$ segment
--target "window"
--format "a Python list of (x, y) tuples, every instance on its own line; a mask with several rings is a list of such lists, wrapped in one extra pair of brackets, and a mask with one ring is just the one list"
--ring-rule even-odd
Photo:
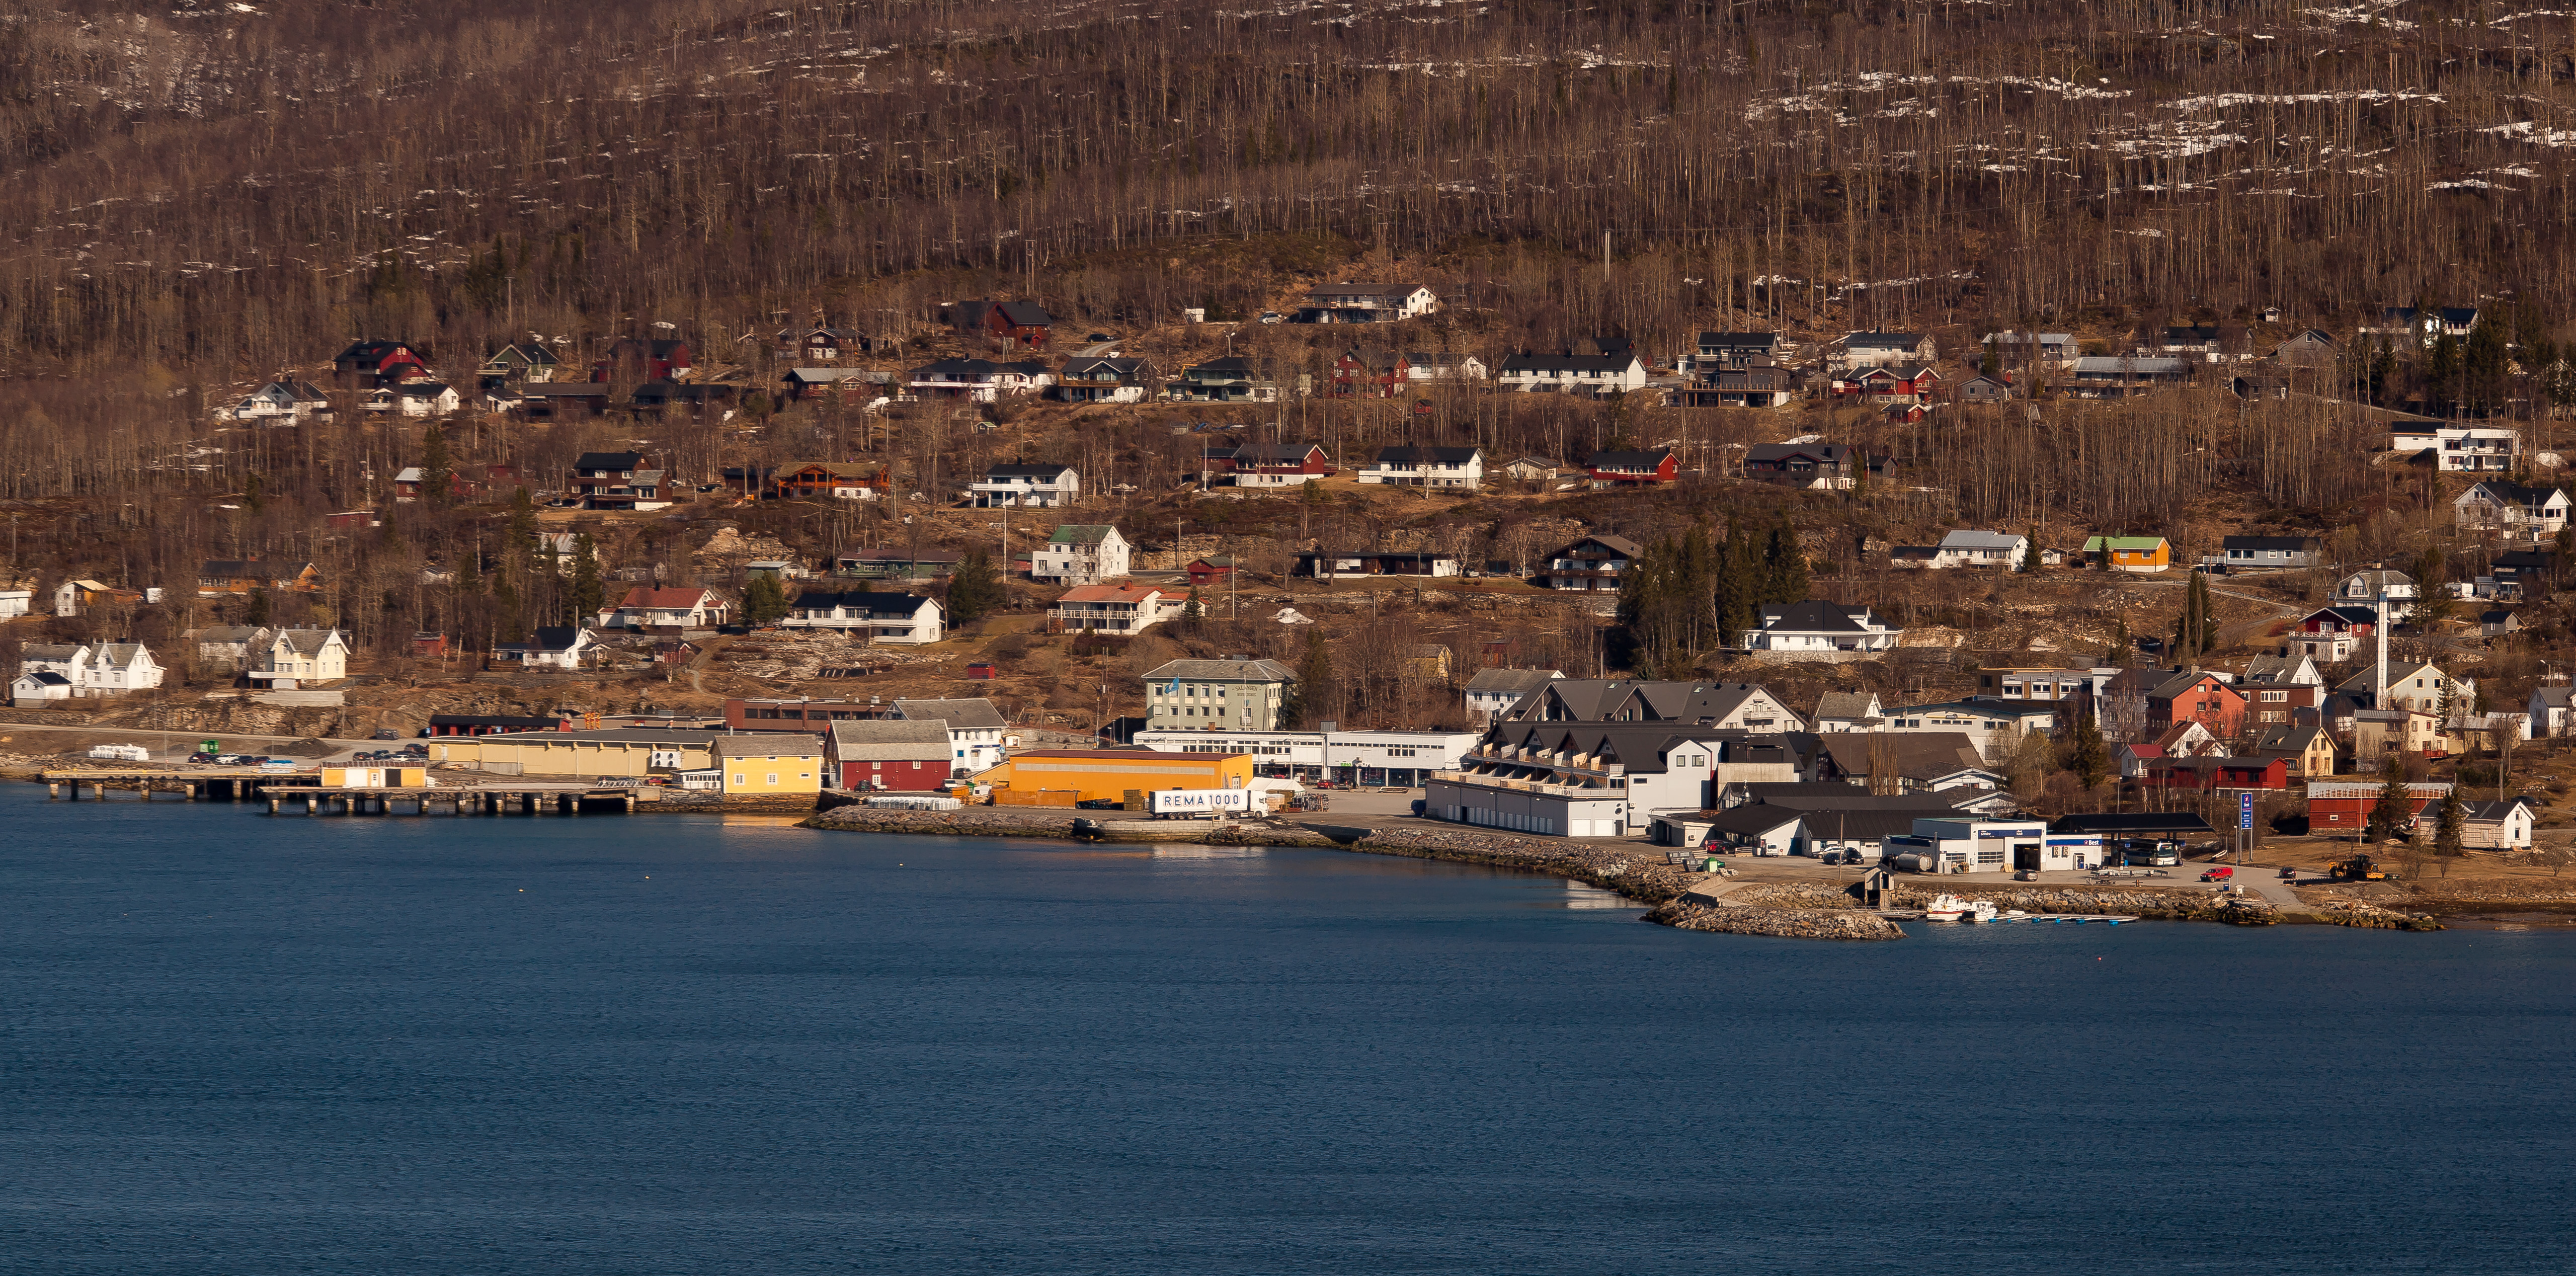
[(768, 785), (775, 786), (778, 782), (778, 773), (768, 773), (766, 779)]
[(746, 777), (741, 774), (737, 774), (732, 777), (734, 785), (744, 785), (746, 782)]

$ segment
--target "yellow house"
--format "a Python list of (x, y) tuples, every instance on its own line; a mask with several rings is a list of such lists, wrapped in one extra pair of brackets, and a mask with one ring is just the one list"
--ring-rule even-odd
[(2095, 536), (2086, 540), (2083, 553), (2113, 570), (2141, 573), (2163, 572), (2171, 566), (2171, 550), (2167, 541), (2160, 537)]
[(1017, 752), (1008, 760), (973, 776), (976, 783), (992, 785), (997, 805), (1070, 806), (1079, 801), (1122, 798), (1130, 790), (1247, 788), (1253, 775), (1251, 754), (1179, 754), (1146, 749), (1042, 749)]
[[(724, 737), (723, 731), (675, 731), (656, 729), (614, 729), (577, 732), (532, 732), (466, 737), (445, 737), (428, 740), (429, 761), (478, 765), (486, 771), (512, 775), (584, 778), (641, 778), (651, 773), (706, 769), (715, 765), (714, 742)], [(814, 737), (785, 732), (790, 740), (813, 746)]]
[(720, 769), (724, 794), (776, 794), (819, 795), (823, 783), (823, 751), (814, 737), (799, 733), (765, 733), (720, 736), (715, 739), (715, 765)]

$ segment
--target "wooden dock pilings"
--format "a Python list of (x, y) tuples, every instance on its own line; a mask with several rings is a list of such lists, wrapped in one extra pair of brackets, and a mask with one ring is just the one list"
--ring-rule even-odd
[(576, 782), (536, 782), (425, 787), (318, 786), (312, 774), (239, 768), (223, 770), (102, 770), (50, 771), (42, 774), (52, 799), (84, 800), (85, 787), (95, 800), (105, 801), (110, 787), (136, 790), (138, 800), (149, 801), (156, 792), (177, 792), (186, 800), (266, 802), (269, 814), (399, 814), (448, 816), (556, 813), (569, 816), (611, 809), (629, 814), (637, 808), (637, 788), (589, 785)]

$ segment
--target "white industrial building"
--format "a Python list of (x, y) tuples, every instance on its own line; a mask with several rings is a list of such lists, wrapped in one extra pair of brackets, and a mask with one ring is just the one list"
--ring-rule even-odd
[(1480, 738), (1479, 733), (1381, 730), (1333, 731), (1148, 730), (1136, 732), (1132, 744), (1164, 752), (1202, 752), (1252, 755), (1256, 775), (1319, 780), (1370, 787), (1416, 787), (1433, 771), (1455, 770)]

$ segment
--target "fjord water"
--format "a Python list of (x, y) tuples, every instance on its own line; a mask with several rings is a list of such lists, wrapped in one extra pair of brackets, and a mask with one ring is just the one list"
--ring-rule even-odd
[(33, 1272), (652, 1272), (2567, 1271), (2576, 1255), (2558, 1216), (2570, 1198), (2576, 937), (2550, 932), (2427, 935), (2174, 925), (1940, 930), (1888, 945), (1830, 945), (1674, 932), (1550, 879), (1334, 852), (1200, 853), (867, 837), (698, 818), (271, 818), (245, 807), (46, 803), (41, 787), (0, 786), (0, 1267)]

